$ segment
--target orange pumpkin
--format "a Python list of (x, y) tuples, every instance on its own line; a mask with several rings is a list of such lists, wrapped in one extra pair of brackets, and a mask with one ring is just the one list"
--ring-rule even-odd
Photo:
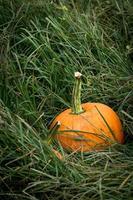
[(84, 152), (96, 150), (100, 150), (114, 143), (121, 143), (121, 145), (124, 141), (124, 136), (121, 123), (119, 118), (117, 114), (108, 106), (104, 104), (100, 103), (85, 103), (81, 104), (80, 95), (81, 97), (81, 75), (79, 72), (75, 73), (76, 82), (75, 80), (75, 86), (73, 91), (73, 95), (72, 99), (73, 99), (72, 109), (67, 109), (58, 115), (53, 121), (50, 127), (53, 128), (58, 121), (60, 125), (57, 132), (54, 136), (60, 143), (62, 146), (64, 148), (71, 151), (80, 151)]

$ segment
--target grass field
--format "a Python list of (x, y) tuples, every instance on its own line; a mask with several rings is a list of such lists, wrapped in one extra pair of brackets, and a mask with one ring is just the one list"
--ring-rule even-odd
[[(57, 1), (51, 0), (0, 0), (0, 113), (0, 199), (39, 200), (131, 200), (133, 196), (133, 84), (133, 0), (75, 0), (63, 0)], [(66, 108), (71, 106), (71, 97), (74, 80), (73, 75), (75, 71), (80, 71), (83, 75), (82, 102), (99, 102), (107, 104), (117, 112), (122, 122), (126, 140), (124, 145), (115, 145), (108, 149), (98, 152), (94, 152), (83, 154), (66, 153), (60, 146), (57, 146), (58, 150), (64, 155), (64, 160), (59, 160), (52, 151), (52, 145), (47, 145), (47, 140), (49, 133), (48, 126), (50, 122), (55, 116)]]

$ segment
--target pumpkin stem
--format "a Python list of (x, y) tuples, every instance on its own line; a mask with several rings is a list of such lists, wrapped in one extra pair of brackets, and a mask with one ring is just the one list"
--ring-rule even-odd
[(79, 72), (75, 72), (75, 82), (73, 90), (72, 101), (72, 113), (75, 114), (79, 114), (83, 112), (84, 112), (81, 105), (81, 78), (82, 74)]

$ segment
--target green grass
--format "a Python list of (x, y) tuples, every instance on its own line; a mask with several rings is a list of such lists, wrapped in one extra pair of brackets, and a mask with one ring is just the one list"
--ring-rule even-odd
[[(22, 1), (6, 1), (0, 0), (0, 58), (1, 62), (0, 73), (0, 164), (0, 199), (22, 199), (41, 200), (46, 199), (50, 200), (54, 199), (59, 200), (67, 199), (76, 200), (109, 200), (132, 199), (133, 191), (133, 131), (133, 117), (132, 113), (133, 109), (132, 101), (133, 91), (133, 49), (132, 45), (133, 23), (133, 13), (132, 15), (133, 4), (132, 0), (118, 1), (113, 0), (107, 1), (76, 0), (66, 1), (30, 1), (26, 0)], [(115, 145), (110, 148), (98, 153), (87, 153), (82, 155), (78, 154), (64, 152), (62, 148), (58, 146), (58, 148), (64, 155), (65, 159), (61, 162), (52, 152), (52, 145), (48, 145), (46, 141), (49, 134), (48, 126), (51, 120), (59, 113), (66, 108), (71, 106), (71, 98), (73, 83), (74, 82), (73, 75), (77, 70), (83, 73), (83, 79), (82, 102), (101, 102), (106, 104), (113, 108), (119, 115), (123, 125), (126, 141), (124, 145)]]

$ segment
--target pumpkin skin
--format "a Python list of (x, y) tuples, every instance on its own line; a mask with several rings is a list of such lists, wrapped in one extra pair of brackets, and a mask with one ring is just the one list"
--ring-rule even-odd
[(117, 114), (108, 106), (104, 104), (100, 103), (85, 103), (81, 105), (84, 112), (77, 114), (73, 114), (71, 110), (72, 109), (68, 109), (59, 114), (53, 121), (50, 127), (51, 128), (53, 128), (56, 123), (60, 121), (60, 126), (57, 133), (54, 137), (59, 141), (63, 148), (69, 151), (85, 152), (90, 151), (101, 150), (109, 146), (114, 143), (118, 143), (123, 144), (124, 142), (124, 135), (122, 130), (122, 126), (119, 118)]

